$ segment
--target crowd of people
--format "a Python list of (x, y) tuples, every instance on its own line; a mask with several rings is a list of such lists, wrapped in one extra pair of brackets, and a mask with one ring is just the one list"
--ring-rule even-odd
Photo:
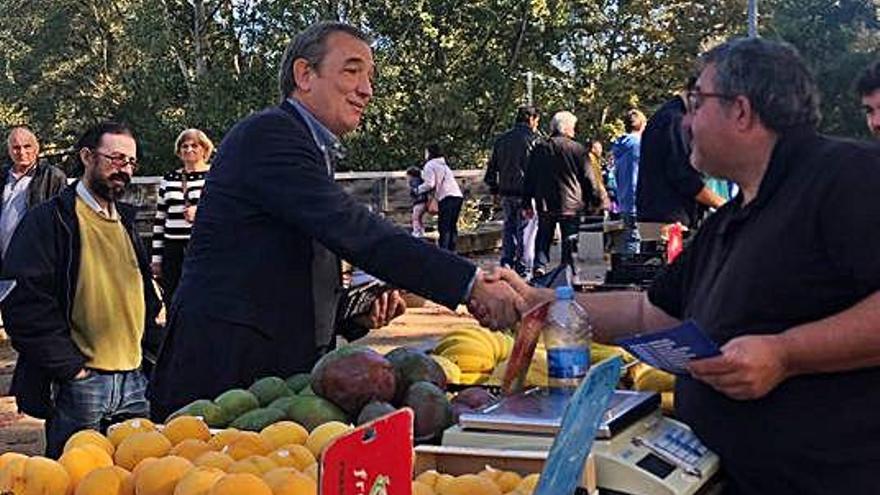
[[(553, 292), (530, 287), (520, 275), (546, 270), (554, 230), (562, 230), (564, 260), (570, 260), (580, 215), (590, 210), (619, 212), (623, 227), (615, 248), (625, 252), (638, 247), (637, 222), (679, 222), (695, 227), (700, 205), (717, 209), (697, 230), (690, 244), (647, 290), (579, 294), (601, 343), (694, 320), (722, 347), (718, 357), (694, 361), (676, 384), (676, 412), (721, 459), (728, 494), (873, 493), (880, 454), (880, 396), (872, 389), (880, 378), (880, 238), (870, 226), (880, 218), (880, 205), (869, 198), (880, 186), (880, 148), (876, 143), (827, 137), (817, 133), (819, 94), (814, 80), (797, 51), (787, 44), (756, 38), (731, 39), (703, 55), (696, 80), (649, 119), (636, 110), (625, 114), (626, 133), (613, 142), (614, 168), (600, 177), (602, 143), (579, 144), (575, 139), (576, 116), (566, 110), (552, 115), (548, 137), (538, 136), (539, 113), (532, 107), (520, 108), (513, 128), (497, 139), (485, 177), (505, 211), (503, 267), (488, 273), (455, 253), (456, 223), (463, 197), (439, 146), (427, 146), (425, 170), (410, 173), (416, 203), (440, 214), (440, 247), (426, 243), (357, 203), (332, 179), (336, 164), (346, 152), (339, 138), (356, 129), (373, 94), (374, 60), (368, 35), (344, 23), (321, 22), (297, 34), (285, 50), (279, 69), (279, 105), (246, 117), (228, 132), (217, 152), (202, 131), (186, 129), (174, 143), (181, 165), (163, 178), (151, 252), (138, 238), (131, 209), (118, 201), (138, 168), (136, 132), (123, 123), (106, 121), (87, 129), (75, 146), (82, 177), (68, 185), (62, 172), (38, 159), (38, 139), (24, 126), (10, 131), (0, 224), (2, 276), (18, 283), (2, 304), (5, 327), (19, 355), (11, 389), (22, 412), (46, 419), (47, 455), (58, 456), (71, 433), (142, 415), (161, 421), (181, 406), (269, 375), (286, 376), (307, 370), (342, 337), (352, 341), (403, 313), (401, 293), (391, 288), (379, 296), (368, 314), (336, 322), (342, 258), (391, 284), (452, 308), (464, 303), (485, 327), (506, 328)], [(880, 67), (868, 68), (857, 86), (871, 131), (880, 136)], [(726, 203), (705, 180), (713, 176), (736, 184), (738, 193)], [(162, 304), (154, 279), (161, 280), (169, 308), (164, 328), (156, 322)], [(144, 367), (150, 354), (156, 357), (149, 374)]]

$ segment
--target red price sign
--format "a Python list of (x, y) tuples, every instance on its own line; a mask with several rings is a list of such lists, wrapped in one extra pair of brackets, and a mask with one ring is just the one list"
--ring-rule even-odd
[(320, 495), (411, 495), (412, 489), (413, 457), (413, 413), (411, 409), (404, 408), (362, 426), (334, 441), (324, 450), (320, 465)]

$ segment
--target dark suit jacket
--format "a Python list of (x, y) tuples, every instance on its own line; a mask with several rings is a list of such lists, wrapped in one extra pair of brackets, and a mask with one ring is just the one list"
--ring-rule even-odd
[(183, 269), (182, 278), (169, 315), (169, 327), (150, 385), (149, 395), (156, 418), (197, 398), (211, 398), (232, 387), (246, 387), (259, 377), (274, 375), (285, 377), (296, 372), (309, 371), (322, 351), (332, 347), (335, 336), (315, 328), (317, 323), (333, 311), (339, 288), (338, 255), (387, 282), (452, 307), (462, 302), (476, 268), (471, 263), (455, 255), (430, 246), (357, 204), (328, 174), (326, 163), (300, 114), (287, 102), (242, 120), (225, 136), (207, 179)]

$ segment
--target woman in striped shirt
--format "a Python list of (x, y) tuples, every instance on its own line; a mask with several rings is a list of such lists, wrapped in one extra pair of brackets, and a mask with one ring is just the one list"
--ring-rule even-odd
[(180, 277), (184, 253), (189, 240), (200, 196), (204, 187), (206, 175), (209, 169), (208, 159), (214, 150), (214, 146), (210, 139), (200, 129), (187, 129), (178, 136), (175, 142), (175, 151), (184, 166), (165, 174), (160, 186), (153, 230), (152, 255), (152, 268), (154, 276), (160, 279), (164, 292), (165, 302), (170, 305)]

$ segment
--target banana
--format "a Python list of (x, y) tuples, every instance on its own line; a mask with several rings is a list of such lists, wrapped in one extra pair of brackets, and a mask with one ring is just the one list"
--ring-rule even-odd
[(447, 358), (457, 364), (463, 372), (490, 371), (494, 368), (495, 364), (494, 356), (490, 353), (483, 352), (478, 348), (469, 344), (460, 344), (445, 349), (440, 355)]
[(503, 349), (503, 345), (496, 337), (494, 332), (481, 328), (480, 331), (485, 337), (490, 344), (493, 350), (493, 356), (496, 362), (502, 360)]
[(460, 334), (456, 335), (450, 335), (443, 338), (433, 351), (434, 354), (442, 355), (447, 348), (463, 345), (469, 345), (479, 349), (484, 353), (494, 355), (493, 349), (482, 339), (477, 338), (470, 334)]
[(627, 351), (620, 347), (602, 344), (593, 342), (590, 346), (590, 357), (591, 365), (602, 361), (610, 357), (620, 356), (626, 364), (635, 360)]
[(458, 383), (462, 385), (470, 385), (483, 384), (488, 382), (490, 377), (489, 373), (473, 372), (463, 372)]
[(503, 339), (505, 347), (504, 358), (505, 359), (509, 358), (514, 344), (514, 339), (511, 335), (506, 333), (501, 333)]
[(672, 392), (675, 387), (675, 375), (666, 372), (649, 366), (642, 363), (635, 366), (634, 372), (634, 389), (641, 391), (668, 392)]
[(431, 357), (443, 370), (447, 378), (447, 382), (454, 383), (460, 383), (461, 369), (452, 360), (440, 355), (431, 355)]
[(454, 336), (458, 335), (465, 336), (471, 336), (472, 338), (476, 338), (484, 342), (489, 348), (493, 350), (493, 354), (495, 354), (497, 343), (488, 330), (486, 330), (480, 327), (470, 326), (461, 326), (455, 328), (452, 332), (447, 335)]

